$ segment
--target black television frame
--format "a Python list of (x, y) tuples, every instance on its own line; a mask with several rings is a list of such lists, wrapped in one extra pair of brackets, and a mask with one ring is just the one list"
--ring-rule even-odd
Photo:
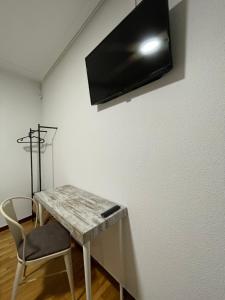
[[(173, 67), (172, 51), (171, 42), (170, 24), (169, 15), (169, 0), (166, 0), (167, 3), (168, 19), (167, 25), (169, 42), (168, 44), (169, 54), (169, 58), (170, 62), (166, 65), (165, 65), (161, 68), (156, 70), (155, 72), (151, 72), (148, 77), (147, 76), (144, 80), (138, 81), (128, 87), (125, 88), (117, 92), (110, 95), (110, 96), (98, 101), (93, 101), (91, 97), (90, 86), (89, 84), (89, 88), (91, 102), (91, 105), (97, 105), (105, 103), (110, 101), (118, 97), (126, 94), (147, 84), (157, 80), (170, 71)], [(111, 33), (115, 30), (136, 10), (137, 10), (142, 4), (143, 6), (145, 1), (152, 1), (150, 0), (143, 0), (121, 21), (97, 46), (85, 57), (86, 66), (87, 74), (88, 72), (87, 59), (100, 45), (104, 43), (105, 40), (109, 37)], [(88, 81), (89, 83), (89, 78)]]

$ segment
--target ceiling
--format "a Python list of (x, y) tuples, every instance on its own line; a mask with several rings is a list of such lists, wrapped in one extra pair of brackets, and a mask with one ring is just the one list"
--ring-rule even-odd
[(49, 70), (54, 64), (60, 55), (79, 30), (97, 6), (103, 0), (0, 0), (0, 68), (15, 72), (35, 80), (41, 81)]

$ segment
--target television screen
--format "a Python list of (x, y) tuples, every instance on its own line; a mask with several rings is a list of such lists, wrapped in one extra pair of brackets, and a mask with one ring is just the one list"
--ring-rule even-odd
[(169, 17), (168, 0), (144, 0), (101, 42), (86, 58), (86, 63), (91, 101), (92, 105), (106, 102), (152, 81), (158, 79), (172, 68), (172, 63), (169, 24)]

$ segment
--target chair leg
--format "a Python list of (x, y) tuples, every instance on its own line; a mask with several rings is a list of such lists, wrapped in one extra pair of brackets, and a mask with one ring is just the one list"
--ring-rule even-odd
[(16, 295), (19, 283), (20, 283), (22, 279), (22, 275), (24, 270), (24, 264), (23, 264), (19, 262), (17, 263), (17, 267), (14, 281), (13, 286), (12, 294), (11, 299), (11, 300), (15, 300), (16, 299)]
[(25, 265), (24, 267), (23, 274), (22, 278), (25, 279), (26, 278), (26, 274), (27, 266)]
[(68, 251), (70, 252), (65, 255), (64, 254), (64, 259), (67, 272), (69, 282), (72, 298), (72, 300), (75, 300), (74, 293), (74, 286), (73, 273), (72, 264), (71, 251)]

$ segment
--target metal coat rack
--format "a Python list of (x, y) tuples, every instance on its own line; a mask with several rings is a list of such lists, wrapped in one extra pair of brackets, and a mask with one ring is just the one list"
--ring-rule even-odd
[[(33, 144), (38, 144), (38, 163), (39, 169), (38, 167), (39, 179), (39, 191), (43, 190), (42, 189), (42, 185), (41, 162), (41, 144), (43, 144), (45, 143), (45, 139), (41, 137), (41, 133), (43, 133), (47, 134), (48, 130), (56, 130), (59, 128), (57, 127), (53, 127), (45, 126), (38, 124), (38, 129), (36, 130), (34, 130), (30, 128), (29, 133), (27, 136), (17, 139), (17, 143), (24, 143), (29, 144), (30, 154), (30, 160), (31, 180), (31, 196), (33, 199), (34, 193), (33, 174)], [(36, 133), (37, 135), (37, 136), (35, 135)], [(28, 142), (27, 140), (28, 138)]]

